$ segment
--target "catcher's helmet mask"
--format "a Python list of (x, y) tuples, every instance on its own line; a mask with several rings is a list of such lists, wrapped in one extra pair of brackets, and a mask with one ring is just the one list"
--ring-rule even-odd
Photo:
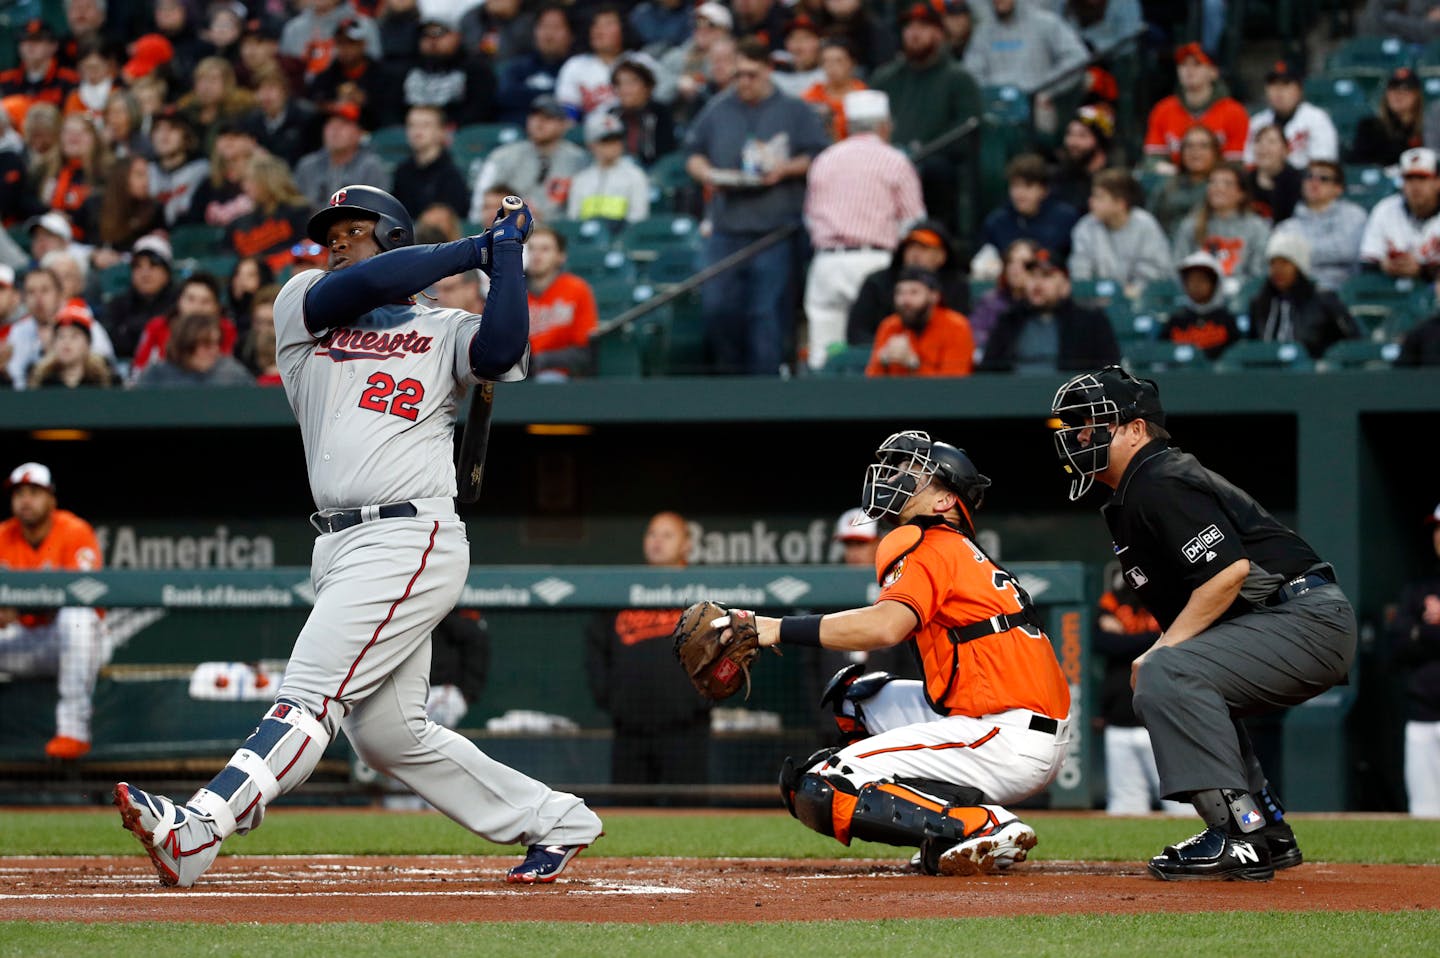
[(412, 218), (404, 206), (388, 192), (367, 185), (351, 185), (335, 191), (326, 206), (315, 213), (308, 222), (306, 231), (309, 238), (325, 248), (329, 248), (328, 230), (337, 221), (348, 218), (363, 218), (376, 220), (374, 239), (381, 252), (410, 245), (414, 242), (414, 228)]
[(1064, 472), (1071, 477), (1069, 499), (1073, 501), (1085, 495), (1093, 485), (1095, 476), (1109, 468), (1111, 442), (1115, 429), (1137, 419), (1164, 426), (1165, 414), (1159, 400), (1159, 386), (1152, 380), (1135, 378), (1118, 365), (1111, 365), (1097, 372), (1077, 375), (1060, 387), (1052, 402), (1051, 413), (1063, 423), (1054, 433), (1054, 444)]
[(867, 518), (895, 526), (908, 501), (935, 481), (956, 494), (962, 504), (961, 517), (973, 535), (973, 514), (982, 504), (985, 490), (992, 482), (978, 472), (964, 451), (949, 444), (932, 440), (927, 433), (920, 431), (905, 431), (889, 436), (876, 451), (877, 461), (869, 466), (862, 489), (862, 509)]

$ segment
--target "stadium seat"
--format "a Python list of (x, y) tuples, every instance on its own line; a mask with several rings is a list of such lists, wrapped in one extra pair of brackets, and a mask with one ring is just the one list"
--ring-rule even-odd
[(1377, 342), (1365, 339), (1343, 340), (1332, 345), (1317, 365), (1317, 371), (1332, 371), (1346, 369), (1387, 369), (1399, 355), (1400, 345), (1394, 342)]
[(1216, 371), (1232, 371), (1262, 369), (1283, 369), (1293, 371), (1306, 371), (1313, 368), (1313, 363), (1304, 347), (1296, 343), (1282, 343), (1245, 339), (1232, 344), (1221, 356), (1215, 365)]
[(190, 224), (178, 226), (170, 232), (170, 242), (174, 258), (181, 259), (211, 255), (218, 249), (223, 247), (225, 232), (224, 228), (201, 224)]
[(579, 244), (568, 248), (565, 269), (592, 282), (599, 277), (621, 276), (628, 281), (633, 281), (635, 277), (635, 266), (622, 250), (587, 244)]
[(648, 172), (652, 187), (652, 208), (656, 210), (678, 211), (682, 195), (688, 191), (699, 187), (685, 169), (686, 155), (680, 150), (658, 157)]
[(410, 150), (404, 126), (396, 125), (380, 128), (369, 135), (368, 146), (386, 162), (393, 166), (398, 164), (410, 156)]
[(1397, 68), (1415, 65), (1415, 49), (1400, 38), (1392, 37), (1358, 36), (1343, 41), (1326, 59), (1325, 73), (1335, 75), (1372, 75), (1377, 78), (1384, 78)]
[(1136, 309), (1136, 316), (1150, 316), (1157, 326), (1170, 316), (1176, 309), (1183, 292), (1178, 281), (1173, 279), (1163, 279), (1149, 282), (1143, 288)]
[(872, 351), (870, 346), (860, 345), (858, 346), (845, 346), (829, 355), (822, 369), (824, 376), (863, 376)]
[(987, 116), (1003, 122), (1017, 124), (1028, 124), (1030, 119), (1030, 100), (1028, 95), (1018, 87), (1007, 85), (982, 87), (982, 112)]
[(598, 246), (608, 248), (612, 243), (613, 235), (605, 221), (595, 219), (580, 221), (576, 220), (554, 219), (545, 224), (565, 238), (569, 250), (573, 252), (578, 247), (584, 245)]
[(986, 295), (996, 287), (997, 283), (993, 280), (984, 280), (971, 278), (969, 281), (969, 301), (972, 308)]
[(1305, 98), (1328, 113), (1336, 126), (1342, 142), (1350, 142), (1360, 121), (1375, 112), (1373, 92), (1369, 79), (1364, 77), (1338, 76), (1317, 76), (1307, 80), (1305, 84)]
[(470, 125), (457, 129), (452, 140), (452, 151), (458, 164), (463, 168), (471, 161), (484, 156), (498, 146), (517, 141), (524, 136), (523, 128), (510, 124), (484, 123)]
[(675, 284), (683, 282), (698, 272), (701, 267), (695, 250), (689, 247), (672, 246), (657, 251), (656, 257), (645, 269), (645, 274), (649, 281), (658, 284)]
[(1133, 372), (1161, 372), (1178, 369), (1204, 369), (1210, 367), (1210, 361), (1204, 352), (1191, 345), (1164, 341), (1135, 339), (1123, 345), (1123, 364)]
[(1395, 278), (1372, 272), (1362, 272), (1348, 279), (1340, 291), (1341, 298), (1351, 309), (1352, 313), (1365, 319), (1372, 328), (1378, 329), (1383, 337), (1399, 336), (1435, 310), (1435, 304), (1432, 284), (1408, 278)]
[(102, 297), (106, 300), (123, 293), (130, 287), (130, 266), (126, 263), (118, 263), (101, 271), (99, 278)]
[(187, 277), (199, 272), (208, 273), (220, 279), (223, 286), (234, 270), (239, 257), (229, 253), (182, 258), (177, 257), (176, 266), (180, 274)]
[(686, 214), (656, 213), (646, 219), (629, 225), (621, 236), (621, 241), (627, 250), (659, 250), (671, 247), (698, 248), (700, 241), (697, 220)]

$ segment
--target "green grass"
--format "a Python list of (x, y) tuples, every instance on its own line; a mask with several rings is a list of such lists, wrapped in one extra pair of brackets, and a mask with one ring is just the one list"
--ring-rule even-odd
[(302, 925), (104, 925), (65, 923), (15, 923), (6, 925), (0, 939), (0, 956), (190, 955), (251, 957), (262, 954), (345, 956), (524, 954), (639, 958), (643, 956), (834, 958), (838, 955), (1049, 955), (1153, 958), (1157, 956), (1298, 955), (1314, 958), (1384, 954), (1435, 955), (1440, 936), (1440, 912), (1376, 914), (1330, 912), (1032, 917), (1000, 919), (804, 923), (651, 925), (506, 923), (437, 925), (414, 923)]
[[(898, 858), (908, 854), (889, 846), (858, 842), (849, 848), (809, 831), (782, 812), (739, 815), (663, 814), (602, 810), (607, 833), (587, 855), (626, 857), (667, 857)], [(227, 841), (224, 853), (252, 855), (314, 853), (345, 854), (513, 854), (517, 849), (493, 845), (467, 833), (441, 815), (294, 809), (281, 807), (271, 810), (262, 829)], [(1308, 860), (1369, 863), (1440, 864), (1440, 820), (1299, 817), (1292, 819)], [(1189, 819), (1113, 819), (1055, 813), (1028, 817), (1041, 837), (1034, 859), (1139, 861), (1157, 853), (1160, 848), (1197, 830), (1197, 822)], [(0, 817), (0, 855), (139, 855), (134, 839), (120, 828), (117, 815), (108, 809), (82, 812), (6, 811)]]

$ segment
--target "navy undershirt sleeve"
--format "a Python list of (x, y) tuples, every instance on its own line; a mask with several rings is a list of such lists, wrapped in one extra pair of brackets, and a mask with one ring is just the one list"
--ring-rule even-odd
[(403, 247), (380, 254), (341, 270), (328, 272), (308, 289), (304, 302), (304, 320), (306, 327), (312, 334), (348, 324), (371, 310), (387, 304), (400, 303), (427, 288), (440, 279), (480, 267), (483, 260), (477, 239), (463, 238), (443, 244)]
[(478, 378), (493, 379), (512, 367), (523, 357), (529, 336), (528, 298), (523, 271), (521, 244), (509, 241), (494, 244), (491, 283), (482, 321), (469, 346), (470, 365)]

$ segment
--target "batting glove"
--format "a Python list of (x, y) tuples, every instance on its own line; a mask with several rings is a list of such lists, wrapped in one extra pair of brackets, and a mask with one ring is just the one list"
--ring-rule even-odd
[(533, 227), (534, 216), (523, 202), (518, 209), (506, 209), (502, 207), (498, 209), (489, 233), (491, 246), (498, 243), (512, 241), (522, 244), (527, 240)]

